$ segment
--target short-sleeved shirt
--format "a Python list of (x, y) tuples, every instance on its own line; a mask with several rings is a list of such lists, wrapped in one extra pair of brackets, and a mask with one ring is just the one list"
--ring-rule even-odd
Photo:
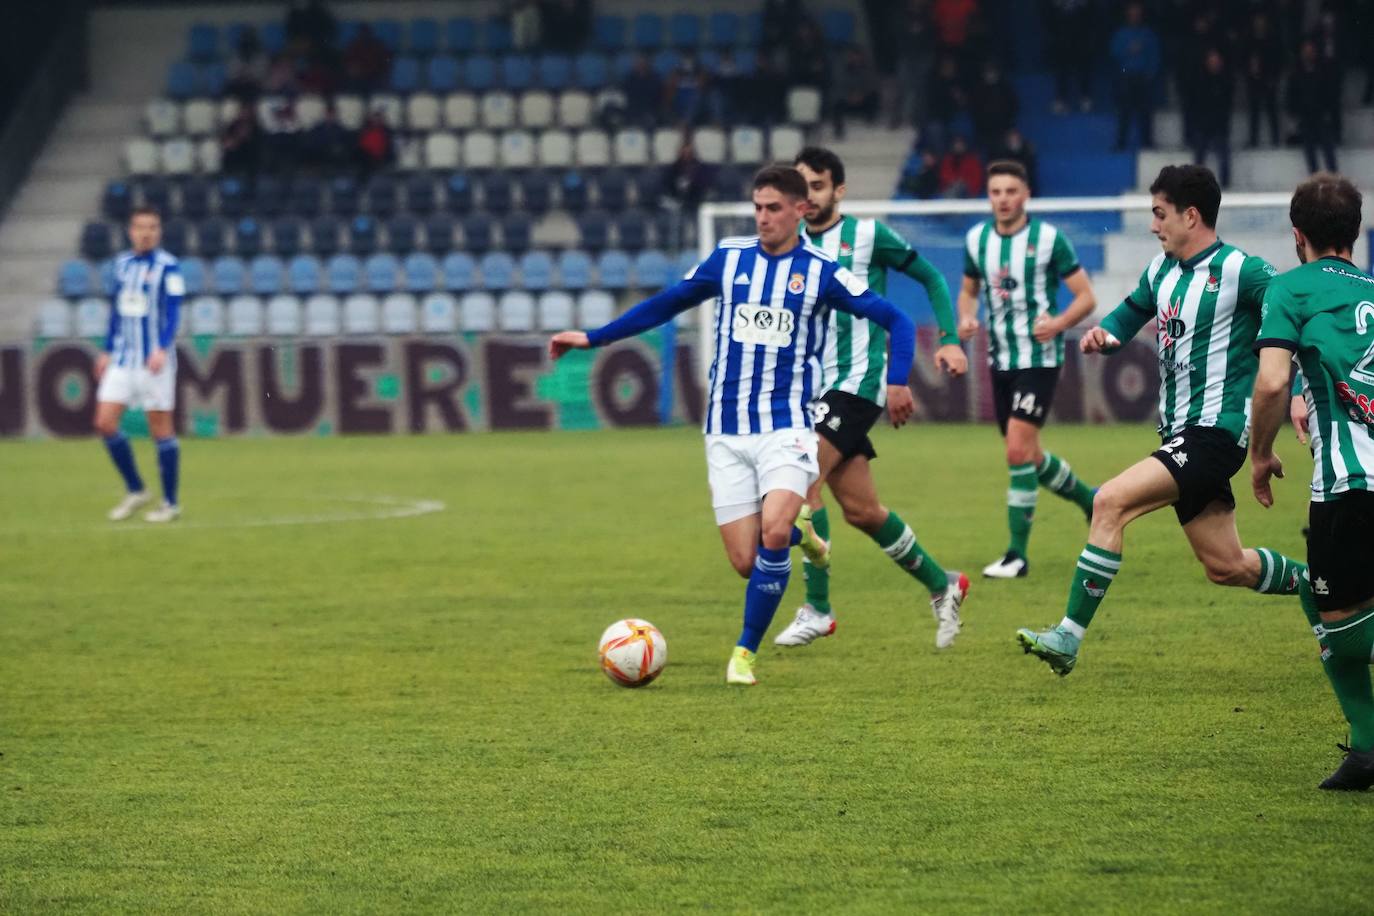
[(1256, 348), (1281, 347), (1296, 354), (1306, 386), (1309, 415), (1308, 427), (1315, 461), (1310, 498), (1315, 502), (1330, 501), (1351, 490), (1369, 490), (1374, 466), (1374, 278), (1342, 258), (1326, 257), (1302, 265), (1275, 278), (1268, 286)]
[(982, 282), (989, 343), (989, 364), (997, 371), (1061, 366), (1064, 352), (1063, 334), (1043, 343), (1034, 339), (1034, 326), (1038, 316), (1058, 314), (1057, 294), (1060, 280), (1081, 268), (1071, 241), (1051, 224), (1032, 216), (1024, 227), (1008, 237), (998, 233), (993, 219), (973, 226), (966, 234), (965, 275)]
[(167, 351), (169, 360), (175, 355), (170, 346), (176, 335), (180, 302), (185, 292), (185, 284), (176, 258), (161, 248), (144, 253), (126, 252), (115, 257), (113, 287), (110, 291), (112, 313), (106, 347), (115, 366), (138, 367), (144, 365), (153, 350), (161, 348)]

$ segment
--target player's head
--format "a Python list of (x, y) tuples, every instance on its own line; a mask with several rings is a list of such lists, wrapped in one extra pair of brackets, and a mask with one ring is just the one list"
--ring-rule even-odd
[(1299, 261), (1305, 263), (1309, 260), (1308, 251), (1317, 256), (1332, 253), (1349, 253), (1359, 236), (1361, 220), (1362, 196), (1353, 183), (1343, 176), (1322, 171), (1302, 182), (1296, 189), (1290, 202), (1290, 215)]
[(1027, 171), (1021, 163), (1013, 160), (995, 160), (987, 165), (987, 193), (997, 224), (1007, 225), (1018, 222), (1024, 214), (1030, 191)]
[(806, 147), (796, 156), (794, 164), (805, 180), (807, 187), (808, 205), (805, 217), (808, 224), (821, 228), (827, 227), (833, 222), (839, 205), (845, 194), (845, 174), (843, 162), (833, 151), (819, 147)]
[(1152, 231), (1160, 241), (1165, 253), (1171, 257), (1181, 258), (1189, 254), (1196, 241), (1214, 234), (1221, 198), (1220, 186), (1214, 174), (1203, 165), (1166, 165), (1149, 188), (1152, 198)]
[(799, 171), (791, 166), (779, 164), (764, 167), (754, 177), (752, 194), (757, 231), (764, 249), (786, 249), (798, 235), (798, 227), (807, 207), (807, 184)]
[(161, 237), (161, 226), (160, 213), (156, 208), (148, 206), (139, 206), (131, 212), (128, 225), (128, 234), (133, 251), (141, 254), (149, 252), (158, 247)]

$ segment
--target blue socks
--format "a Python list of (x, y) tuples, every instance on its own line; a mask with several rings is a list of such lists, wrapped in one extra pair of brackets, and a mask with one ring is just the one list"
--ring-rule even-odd
[(138, 493), (144, 491), (144, 484), (137, 469), (132, 449), (128, 440), (122, 432), (117, 433), (104, 439), (104, 443), (114, 464), (124, 481), (128, 491), (132, 493)]
[(158, 439), (156, 443), (157, 457), (164, 496), (166, 502), (171, 505), (177, 505), (177, 494), (179, 467), (179, 443), (176, 437), (171, 437), (164, 439)]
[(746, 592), (742, 632), (737, 644), (752, 652), (756, 652), (773, 618), (786, 590), (791, 568), (789, 548), (770, 549), (760, 545), (754, 568), (748, 582)]

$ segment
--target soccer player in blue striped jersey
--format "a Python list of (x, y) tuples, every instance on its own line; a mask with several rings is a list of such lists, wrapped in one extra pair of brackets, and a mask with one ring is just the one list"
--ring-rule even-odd
[(126, 520), (151, 499), (138, 472), (132, 449), (119, 425), (127, 407), (144, 409), (150, 431), (155, 440), (164, 502), (143, 516), (149, 522), (168, 522), (178, 518), (179, 445), (174, 433), (173, 414), (176, 383), (175, 339), (184, 284), (176, 258), (160, 248), (161, 218), (155, 209), (143, 207), (132, 212), (128, 228), (132, 249), (115, 258), (110, 320), (103, 351), (95, 362), (94, 375), (98, 382), (95, 427), (102, 436), (108, 452), (126, 486), (126, 496), (107, 514), (111, 521)]
[(896, 427), (908, 421), (915, 407), (907, 381), (914, 354), (915, 333), (913, 321), (827, 254), (805, 242), (797, 231), (807, 207), (807, 183), (795, 168), (771, 165), (755, 175), (753, 193), (757, 237), (725, 239), (684, 281), (643, 302), (609, 324), (590, 331), (564, 331), (551, 338), (550, 355), (556, 360), (569, 350), (598, 346), (642, 333), (709, 299), (717, 300), (712, 321), (715, 333), (705, 418), (706, 454), (713, 506), (726, 554), (735, 570), (747, 580), (742, 632), (726, 670), (727, 684), (753, 685), (756, 653), (783, 596), (791, 572), (789, 546), (800, 545), (809, 562), (823, 567), (828, 560), (828, 546), (805, 521), (796, 526), (807, 492), (818, 477), (818, 445), (810, 406), (821, 391), (821, 366), (832, 307), (877, 323), (890, 335), (890, 358), (886, 374), (888, 415)]

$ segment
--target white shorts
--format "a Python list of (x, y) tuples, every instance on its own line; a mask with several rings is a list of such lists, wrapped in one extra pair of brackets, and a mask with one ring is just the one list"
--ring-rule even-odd
[(123, 404), (127, 407), (152, 411), (172, 411), (174, 407), (176, 383), (176, 365), (170, 359), (160, 372), (153, 374), (144, 366), (134, 368), (111, 365), (107, 367), (99, 383), (96, 398), (97, 402), (111, 402)]
[(798, 428), (778, 430), (768, 433), (742, 435), (710, 434), (705, 437), (708, 477), (717, 524), (721, 525), (760, 512), (763, 495), (774, 490), (788, 490), (804, 498), (809, 488), (818, 478), (818, 438), (813, 429)]

